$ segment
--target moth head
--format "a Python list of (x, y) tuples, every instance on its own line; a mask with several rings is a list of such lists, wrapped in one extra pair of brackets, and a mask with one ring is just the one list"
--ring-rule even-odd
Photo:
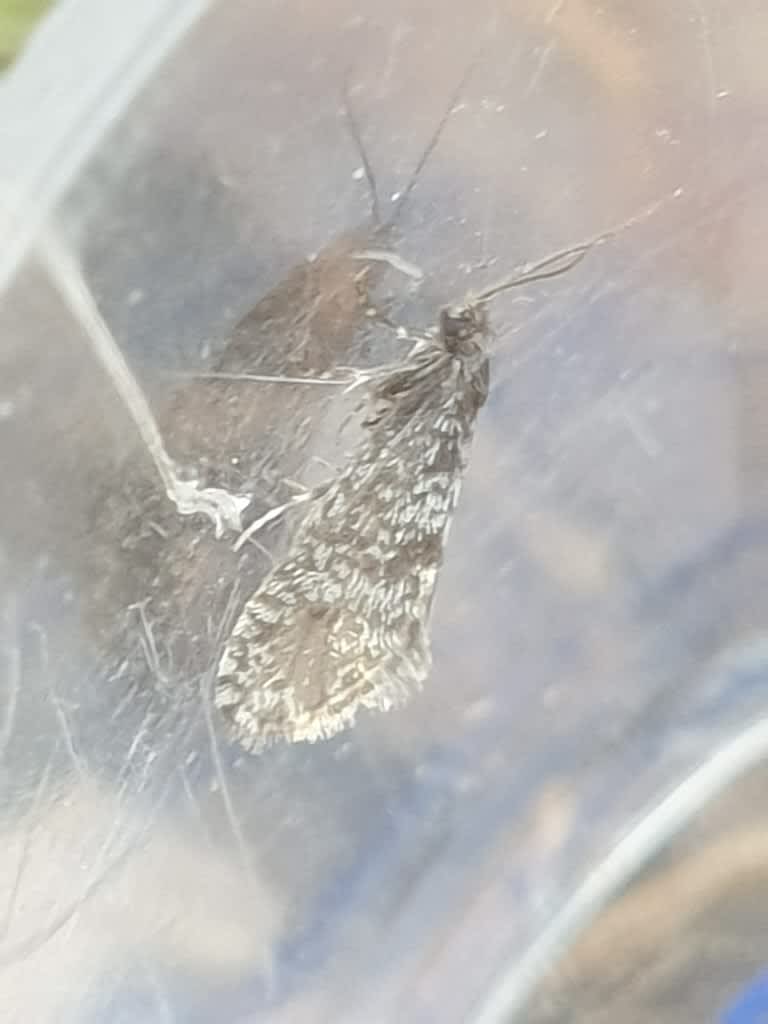
[(484, 308), (479, 305), (469, 305), (445, 309), (441, 312), (440, 323), (440, 338), (447, 351), (454, 355), (465, 355), (475, 350), (480, 339), (487, 332), (487, 320)]

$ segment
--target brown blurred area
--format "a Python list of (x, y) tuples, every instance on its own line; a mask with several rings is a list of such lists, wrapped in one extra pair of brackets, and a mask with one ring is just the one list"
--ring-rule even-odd
[(714, 1022), (754, 977), (764, 972), (768, 958), (765, 912), (768, 889), (768, 818), (764, 804), (768, 771), (757, 769), (712, 804), (619, 895), (609, 909), (599, 915), (542, 984), (524, 1018), (531, 1024), (567, 1024), (622, 1022), (633, 1024), (655, 1020), (681, 1024), (696, 1020)]

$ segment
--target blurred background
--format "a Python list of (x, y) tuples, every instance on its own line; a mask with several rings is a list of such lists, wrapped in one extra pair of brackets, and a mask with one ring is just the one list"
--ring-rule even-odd
[[(688, 1020), (751, 1024), (725, 1015), (766, 966), (764, 757), (768, 700), (764, 584), (768, 568), (766, 316), (767, 9), (760, 3), (551, 0), (227, 4), (190, 0), (61, 0), (33, 24), (43, 5), (0, 5), (0, 212), (7, 221), (0, 263), (0, 700), (0, 1021), (144, 1022), (374, 1022)], [(210, 703), (210, 683), (231, 619), (289, 540), (297, 519), (288, 517), (234, 552), (235, 532), (217, 531), (199, 496), (250, 495), (245, 525), (343, 460), (349, 400), (328, 388), (254, 382), (243, 374), (313, 375), (397, 358), (400, 342), (365, 315), (368, 298), (399, 323), (425, 329), (442, 309), (532, 261), (605, 232), (613, 234), (568, 275), (501, 296), (492, 306), (492, 394), (482, 414), (436, 597), (433, 679), (403, 710), (362, 717), (352, 731), (318, 746), (279, 746), (252, 758), (227, 742)], [(423, 270), (421, 282), (381, 263), (367, 273), (354, 253), (375, 243)], [(179, 514), (192, 485), (196, 514)], [(395, 204), (427, 156), (405, 204)]]
[(4, 0), (0, 6), (0, 67), (5, 69), (20, 51), (26, 39), (36, 23), (50, 6), (49, 0)]

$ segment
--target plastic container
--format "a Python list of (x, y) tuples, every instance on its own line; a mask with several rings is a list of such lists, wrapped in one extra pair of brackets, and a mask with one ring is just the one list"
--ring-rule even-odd
[[(765, 754), (766, 405), (764, 400), (766, 75), (761, 43), (768, 16), (758, 4), (725, 13), (707, 0), (683, 11), (662, 6), (386, 4), (109, 4), (83, 1), (59, 4), (0, 87), (0, 175), (8, 224), (3, 247), (0, 368), (0, 651), (5, 679), (0, 719), (2, 842), (0, 1019), (44, 1021), (494, 1022), (515, 1019), (545, 969), (634, 870), (716, 792)], [(226, 742), (209, 694), (226, 626), (296, 526), (276, 523), (240, 552), (232, 551), (238, 495), (249, 494), (248, 521), (340, 461), (344, 402), (328, 388), (203, 378), (204, 373), (313, 374), (395, 358), (401, 341), (366, 320), (354, 254), (373, 240), (367, 160), (384, 222), (426, 157), (387, 245), (424, 279), (382, 264), (370, 284), (394, 321), (423, 329), (450, 303), (551, 252), (609, 233), (569, 274), (501, 297), (493, 306), (492, 396), (482, 414), (440, 581), (433, 621), (434, 669), (430, 684), (402, 711), (361, 717), (354, 730), (324, 744), (279, 746), (253, 758)]]

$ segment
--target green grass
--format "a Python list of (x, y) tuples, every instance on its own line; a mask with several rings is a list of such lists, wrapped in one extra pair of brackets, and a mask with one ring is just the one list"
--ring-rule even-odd
[(0, 0), (0, 70), (8, 66), (13, 60), (23, 45), (28, 35), (32, 30), (36, 22), (51, 4), (51, 0)]

